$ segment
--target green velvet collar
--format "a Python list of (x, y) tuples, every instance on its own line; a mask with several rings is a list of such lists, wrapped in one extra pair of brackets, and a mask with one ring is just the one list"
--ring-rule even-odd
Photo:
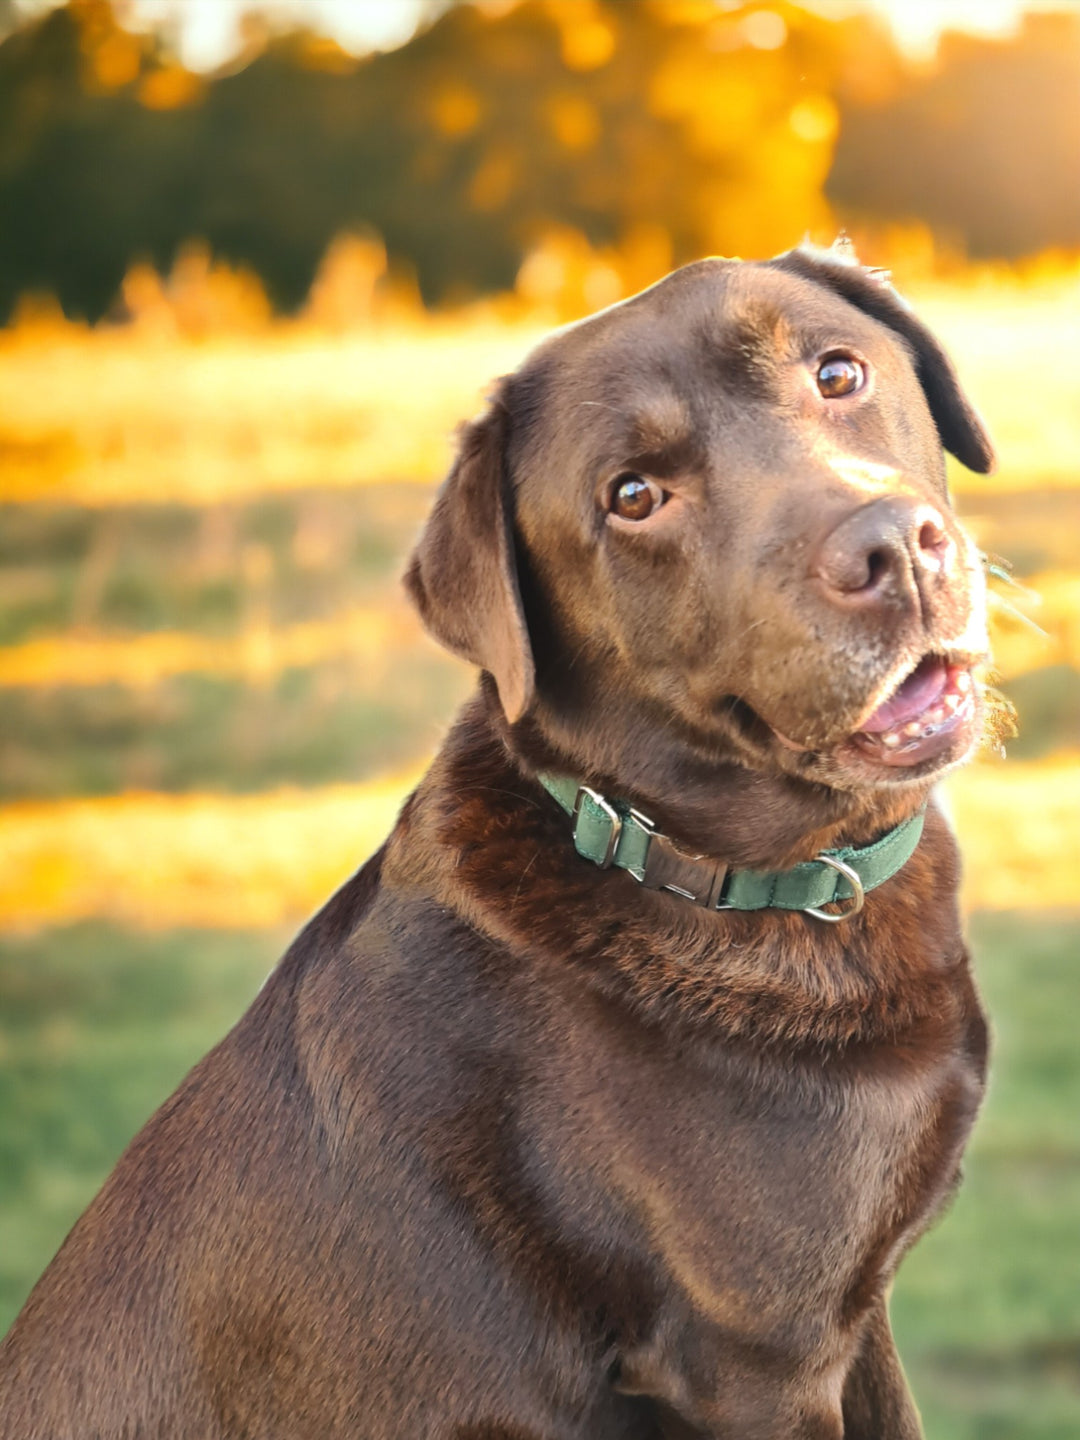
[[(923, 830), (925, 807), (869, 845), (821, 852), (814, 860), (780, 871), (733, 870), (717, 859), (684, 852), (668, 837), (657, 831), (651, 820), (622, 800), (610, 801), (596, 791), (567, 777), (542, 772), (537, 779), (573, 820), (573, 841), (578, 854), (602, 868), (617, 866), (649, 888), (666, 890), (712, 910), (756, 910), (772, 908), (802, 911), (830, 924), (850, 917), (862, 910), (865, 893), (892, 877), (913, 854)], [(837, 914), (821, 908), (834, 903), (848, 906)]]

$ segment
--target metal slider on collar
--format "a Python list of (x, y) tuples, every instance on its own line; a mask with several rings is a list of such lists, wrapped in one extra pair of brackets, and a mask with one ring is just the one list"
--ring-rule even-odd
[(619, 812), (608, 802), (604, 796), (592, 788), (582, 784), (578, 786), (571, 816), (573, 824), (572, 832), (576, 848), (581, 854), (583, 849), (580, 833), (583, 817), (583, 807), (587, 798), (609, 822), (610, 830), (606, 845), (606, 852), (603, 857), (593, 862), (603, 869), (610, 868), (614, 860), (623, 826), (623, 819)]
[(683, 851), (666, 835), (656, 830), (654, 822), (638, 810), (630, 809), (633, 820), (650, 835), (642, 874), (633, 869), (629, 871), (645, 888), (665, 890), (683, 897), (705, 908), (722, 909), (722, 892), (730, 867), (715, 858)]
[[(579, 784), (572, 809), (573, 837), (579, 853), (585, 852), (600, 869), (607, 869), (616, 863), (644, 887), (676, 894), (706, 908), (721, 908), (720, 895), (730, 867), (708, 856), (687, 853), (666, 835), (657, 831), (651, 818), (630, 806), (626, 817), (599, 792), (586, 785)], [(642, 832), (645, 838), (642, 866), (617, 860), (620, 840), (628, 828)], [(606, 823), (603, 854), (596, 854), (589, 846), (589, 839), (600, 837), (587, 835), (585, 827), (590, 819), (595, 823), (598, 816)], [(586, 802), (592, 806), (592, 815), (585, 811)]]

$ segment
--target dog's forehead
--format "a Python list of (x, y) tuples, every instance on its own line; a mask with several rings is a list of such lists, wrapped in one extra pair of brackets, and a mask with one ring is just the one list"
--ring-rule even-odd
[(764, 373), (828, 348), (849, 345), (874, 357), (903, 365), (911, 359), (907, 346), (898, 335), (823, 285), (764, 264), (716, 260), (687, 265), (640, 294), (550, 337), (519, 371), (520, 390), (536, 389), (564, 400), (560, 412), (578, 411), (593, 432), (629, 427), (642, 433), (642, 443), (678, 442), (693, 423), (699, 401), (721, 389), (735, 390), (756, 384)]

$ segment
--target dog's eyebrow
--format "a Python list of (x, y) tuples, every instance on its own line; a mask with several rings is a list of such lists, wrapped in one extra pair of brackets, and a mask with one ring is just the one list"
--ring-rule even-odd
[(689, 406), (672, 389), (653, 389), (628, 395), (620, 405), (594, 400), (578, 401), (580, 408), (593, 407), (617, 417), (619, 422), (617, 437), (609, 433), (605, 445), (624, 462), (630, 460), (662, 469), (689, 462), (695, 448), (696, 432)]
[(776, 386), (779, 372), (797, 344), (789, 317), (775, 305), (758, 303), (743, 308), (733, 316), (726, 317), (722, 326), (711, 338), (712, 360), (726, 389), (735, 394), (769, 395)]
[(731, 318), (726, 339), (729, 345), (748, 353), (764, 350), (771, 354), (789, 343), (792, 332), (790, 317), (779, 306), (759, 301), (754, 305), (743, 308)]
[(670, 391), (663, 391), (645, 396), (636, 397), (628, 415), (631, 443), (640, 454), (658, 454), (686, 449), (691, 444), (695, 432), (689, 408), (679, 396)]

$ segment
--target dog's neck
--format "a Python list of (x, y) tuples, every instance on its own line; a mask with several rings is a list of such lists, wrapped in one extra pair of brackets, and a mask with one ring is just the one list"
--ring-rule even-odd
[(621, 798), (648, 814), (659, 829), (689, 851), (714, 857), (735, 868), (782, 869), (841, 845), (865, 845), (916, 813), (925, 803), (930, 784), (849, 793), (801, 780), (785, 773), (752, 770), (736, 761), (704, 760), (676, 736), (651, 734), (648, 747), (630, 745), (603, 757), (591, 755), (586, 746), (571, 748), (552, 738), (538, 721), (528, 719), (512, 727), (507, 726), (492, 685), (483, 683), (477, 703), (477, 713), (501, 740), (513, 765), (532, 779), (548, 770), (588, 783), (603, 793)]
[[(386, 860), (398, 883), (424, 889), (479, 933), (577, 972), (587, 982), (640, 1008), (661, 1023), (689, 1022), (760, 1042), (766, 1031), (787, 1043), (818, 1046), (895, 1040), (908, 1026), (937, 1025), (950, 1010), (949, 971), (942, 958), (959, 955), (955, 847), (934, 808), (927, 813), (924, 835), (903, 868), (903, 884), (884, 886), (851, 924), (800, 922), (783, 909), (713, 911), (592, 864), (577, 852), (565, 812), (535, 777), (538, 766), (511, 753), (500, 714), (481, 694), (464, 706), (426, 777), (406, 808)], [(785, 869), (778, 829), (773, 853), (748, 845), (744, 856), (730, 850), (732, 869)], [(790, 864), (813, 857), (808, 831), (788, 853)]]

